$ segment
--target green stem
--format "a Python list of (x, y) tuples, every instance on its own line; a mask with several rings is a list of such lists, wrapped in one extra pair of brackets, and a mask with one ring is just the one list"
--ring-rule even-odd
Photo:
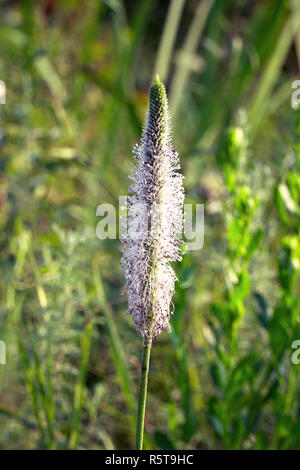
[(139, 395), (137, 415), (136, 440), (136, 450), (142, 450), (143, 446), (144, 428), (145, 411), (146, 405), (147, 390), (149, 367), (151, 347), (151, 341), (149, 341), (143, 346), (141, 369), (140, 386), (139, 391)]

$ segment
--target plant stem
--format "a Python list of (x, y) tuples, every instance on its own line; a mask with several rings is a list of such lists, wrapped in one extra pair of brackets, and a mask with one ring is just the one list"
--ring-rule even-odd
[(149, 367), (151, 347), (151, 341), (147, 341), (143, 348), (142, 356), (141, 371), (140, 383), (137, 416), (136, 439), (136, 450), (142, 450), (143, 446), (144, 428), (145, 411), (146, 405), (147, 390)]

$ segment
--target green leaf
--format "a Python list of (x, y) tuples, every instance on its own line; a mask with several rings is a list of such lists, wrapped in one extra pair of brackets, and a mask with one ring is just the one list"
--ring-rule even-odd
[(254, 300), (254, 311), (257, 316), (257, 317), (261, 324), (264, 328), (268, 329), (271, 317), (271, 309), (266, 299), (263, 295), (258, 292), (254, 292), (253, 294)]
[(236, 303), (247, 298), (249, 294), (250, 290), (250, 280), (249, 275), (246, 269), (244, 269), (238, 276), (238, 282), (234, 287), (233, 293), (230, 297), (230, 301), (235, 304)]
[(260, 244), (263, 235), (263, 231), (260, 227), (252, 236), (250, 239), (250, 242), (248, 246), (247, 253), (247, 257), (245, 257), (249, 260), (252, 257), (254, 253), (258, 248)]
[(219, 390), (220, 391), (224, 391), (225, 389), (227, 378), (227, 373), (226, 369), (222, 363), (218, 362), (211, 365), (210, 372), (211, 370), (211, 376), (214, 383)]
[(269, 328), (269, 332), (270, 342), (275, 357), (280, 358), (287, 346), (288, 340), (288, 335), (285, 324), (284, 320), (284, 316), (287, 312), (283, 308), (277, 307), (272, 318), (270, 322)]
[(175, 445), (167, 434), (161, 431), (157, 430), (154, 433), (154, 439), (159, 449), (164, 450), (172, 450), (176, 449), (176, 446)]

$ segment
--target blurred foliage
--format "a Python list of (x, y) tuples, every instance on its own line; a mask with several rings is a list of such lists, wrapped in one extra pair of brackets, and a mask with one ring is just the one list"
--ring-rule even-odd
[(0, 365), (0, 447), (8, 449), (131, 448), (133, 444), (141, 342), (126, 311), (126, 296), (122, 295), (124, 281), (120, 266), (119, 240), (96, 239), (96, 207), (103, 202), (118, 205), (118, 197), (128, 192), (128, 170), (132, 163), (131, 149), (140, 136), (147, 99), (147, 90), (154, 71), (162, 73), (169, 92), (175, 144), (180, 154), (185, 179), (186, 203), (205, 203), (205, 237), (203, 250), (186, 252), (182, 263), (175, 268), (178, 278), (171, 335), (165, 333), (153, 344), (145, 442), (146, 448), (169, 449), (183, 448), (290, 449), (300, 448), (300, 394), (299, 377), (300, 365), (291, 363), (293, 341), (300, 340), (299, 312), (300, 308), (300, 112), (291, 108), (291, 83), (299, 76), (300, 52), (300, 14), (297, 0), (183, 0), (159, 1), (91, 0), (84, 5), (78, 0), (7, 0), (0, 3), (0, 77), (7, 85), (6, 105), (0, 105), (0, 339), (7, 343), (7, 365)]

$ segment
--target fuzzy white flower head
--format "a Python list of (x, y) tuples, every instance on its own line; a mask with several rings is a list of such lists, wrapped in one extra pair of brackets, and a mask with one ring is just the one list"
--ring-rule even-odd
[(177, 152), (173, 149), (171, 141), (167, 99), (165, 88), (156, 75), (149, 93), (149, 108), (142, 138), (139, 144), (134, 149), (137, 165), (132, 175), (133, 183), (130, 189), (131, 194), (128, 199), (128, 229), (122, 239), (122, 246), (123, 256), (121, 262), (125, 272), (126, 286), (128, 297), (128, 313), (132, 315), (137, 329), (146, 342), (150, 342), (169, 326), (171, 300), (174, 293), (175, 274), (170, 265), (171, 261), (181, 260), (181, 253), (178, 237), (182, 230), (184, 193), (183, 186), (183, 177), (179, 172), (180, 166)]

